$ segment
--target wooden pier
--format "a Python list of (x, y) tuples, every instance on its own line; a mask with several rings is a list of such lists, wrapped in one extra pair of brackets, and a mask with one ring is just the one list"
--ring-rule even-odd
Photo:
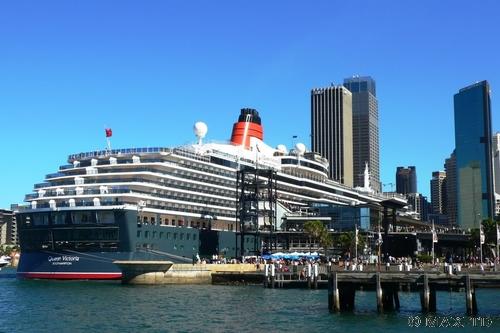
[(400, 306), (399, 297), (399, 292), (404, 285), (411, 290), (419, 290), (422, 312), (437, 312), (436, 303), (437, 298), (436, 290), (445, 288), (455, 290), (465, 290), (465, 299), (467, 314), (476, 315), (478, 310), (476, 299), (475, 289), (483, 287), (500, 287), (500, 274), (495, 272), (489, 273), (471, 273), (449, 274), (434, 272), (407, 272), (403, 273), (397, 272), (333, 272), (329, 275), (328, 284), (328, 298), (329, 309), (334, 312), (339, 311), (348, 311), (354, 309), (355, 290), (360, 286), (374, 286), (376, 291), (376, 301), (378, 312), (399, 310)]
[(423, 312), (436, 312), (437, 290), (446, 290), (465, 291), (465, 302), (468, 315), (476, 315), (478, 310), (475, 289), (480, 288), (500, 288), (500, 272), (459, 272), (455, 274), (433, 271), (428, 272), (420, 271), (411, 271), (401, 272), (391, 271), (383, 272), (343, 271), (319, 272), (319, 268), (312, 265), (307, 268), (304, 277), (295, 272), (276, 272), (272, 264), (264, 270), (264, 286), (268, 288), (328, 288), (328, 309), (333, 312), (344, 311), (353, 311), (355, 304), (355, 291), (361, 289), (375, 291), (377, 308), (379, 312), (400, 310), (399, 292), (403, 290), (420, 292), (421, 307)]

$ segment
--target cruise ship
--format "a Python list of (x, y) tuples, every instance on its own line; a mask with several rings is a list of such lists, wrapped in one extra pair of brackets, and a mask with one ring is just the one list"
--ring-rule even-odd
[[(233, 126), (230, 142), (223, 143), (204, 142), (208, 126), (201, 122), (195, 123), (194, 130), (197, 141), (190, 145), (168, 148), (107, 149), (70, 155), (67, 164), (60, 166), (56, 173), (48, 174), (43, 182), (34, 185), (33, 192), (25, 196), (26, 206), (17, 212), (21, 250), (21, 255), (17, 273), (19, 278), (68, 279), (120, 279), (121, 272), (113, 260), (170, 260), (174, 262), (191, 262), (194, 256), (209, 257), (216, 254), (229, 258), (259, 253), (263, 245), (257, 233), (240, 234), (238, 220), (238, 174), (240, 170), (265, 169), (274, 171), (276, 186), (275, 222), (313, 202), (342, 205), (355, 205), (380, 202), (383, 198), (347, 187), (328, 178), (328, 161), (314, 152), (307, 152), (302, 143), (289, 150), (283, 145), (273, 148), (263, 142), (264, 133), (259, 113), (253, 109), (242, 109), (237, 122)], [(259, 220), (257, 229), (269, 228), (265, 219)], [(278, 221), (271, 229), (280, 230)]]

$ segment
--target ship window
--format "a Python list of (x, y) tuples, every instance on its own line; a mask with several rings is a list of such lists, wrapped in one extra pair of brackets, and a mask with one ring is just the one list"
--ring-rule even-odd
[(113, 212), (107, 211), (102, 211), (97, 213), (98, 215), (98, 223), (105, 224), (111, 224), (115, 223), (114, 214)]
[(141, 236), (141, 232), (139, 229), (137, 232), (137, 238), (140, 238)]
[(158, 232), (154, 231), (152, 233), (152, 237), (153, 239), (156, 238), (156, 233)]
[(66, 223), (66, 213), (61, 212), (59, 213), (53, 213), (52, 216), (53, 220), (53, 224), (58, 225), (62, 225)]
[(184, 234), (182, 233), (180, 233), (180, 240), (183, 240), (184, 236)]
[(177, 238), (177, 233), (173, 233), (173, 239), (176, 240)]
[(193, 234), (193, 241), (196, 241), (196, 234)]
[(88, 224), (95, 223), (96, 221), (96, 216), (94, 212), (73, 212), (72, 215), (72, 219), (74, 224)]
[(33, 214), (33, 224), (36, 226), (44, 225), (48, 225), (49, 223), (49, 218), (48, 214), (44, 213), (42, 214)]
[(190, 240), (190, 235), (188, 232), (186, 235), (186, 240)]
[(170, 232), (167, 232), (166, 237), (166, 239), (170, 239)]
[(145, 231), (144, 233), (144, 237), (147, 238), (149, 237), (149, 231)]
[(159, 238), (161, 239), (162, 238), (164, 233), (162, 232), (159, 233)]

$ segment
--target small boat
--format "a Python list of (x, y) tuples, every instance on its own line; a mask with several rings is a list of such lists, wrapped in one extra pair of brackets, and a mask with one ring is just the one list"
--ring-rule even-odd
[(11, 262), (11, 257), (7, 256), (1, 256), (0, 259), (0, 270), (3, 266), (4, 267), (10, 264)]

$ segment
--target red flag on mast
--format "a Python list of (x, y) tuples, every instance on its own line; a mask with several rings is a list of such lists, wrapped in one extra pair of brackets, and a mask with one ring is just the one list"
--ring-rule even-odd
[(111, 128), (107, 128), (105, 129), (106, 137), (111, 137), (112, 135), (112, 130)]

